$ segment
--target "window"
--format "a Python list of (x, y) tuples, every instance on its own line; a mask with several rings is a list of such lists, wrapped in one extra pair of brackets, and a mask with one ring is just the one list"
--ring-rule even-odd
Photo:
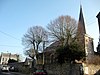
[(2, 58), (2, 61), (4, 61), (4, 58)]

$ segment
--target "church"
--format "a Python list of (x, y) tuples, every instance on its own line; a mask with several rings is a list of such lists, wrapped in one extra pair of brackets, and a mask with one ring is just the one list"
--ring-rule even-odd
[[(92, 63), (91, 65), (91, 61), (95, 61), (93, 59), (95, 55), (94, 49), (93, 38), (87, 34), (85, 26), (84, 16), (83, 13), (82, 7), (80, 4), (80, 9), (78, 23), (77, 30), (77, 34), (76, 34), (78, 38), (77, 42), (78, 40), (78, 43), (84, 48), (81, 50), (84, 50), (86, 56), (85, 59), (87, 60), (83, 61), (77, 61), (77, 63), (82, 64), (84, 72), (84, 74), (88, 75), (92, 75), (96, 74), (99, 69), (100, 71), (100, 65), (95, 65)], [(38, 58), (42, 61), (38, 63), (41, 64), (49, 65), (47, 66), (49, 69), (50, 70), (56, 70), (57, 72), (56, 73), (60, 71), (60, 70), (57, 69), (60, 67), (56, 67), (59, 66), (60, 65), (56, 65), (56, 66), (55, 68), (53, 64), (57, 62), (56, 57), (56, 48), (60, 46), (62, 44), (58, 41), (57, 41), (53, 43), (45, 49), (43, 53), (45, 54), (43, 55), (42, 53), (41, 56)], [(79, 68), (75, 68), (74, 66), (73, 74), (74, 72), (79, 74), (74, 74), (76, 75), (80, 75), (79, 72)], [(99, 25), (100, 23), (100, 12), (97, 16), (97, 17), (99, 21)], [(100, 45), (99, 43), (97, 50), (99, 53), (100, 49)], [(65, 70), (64, 68), (65, 72), (66, 72), (67, 68), (66, 67), (66, 65), (62, 66), (65, 68), (66, 68)], [(53, 66), (53, 68), (50, 67)], [(100, 43), (100, 38), (99, 41)]]
[(86, 32), (85, 24), (84, 19), (83, 13), (82, 10), (82, 6), (80, 6), (80, 11), (78, 25), (78, 36), (79, 40), (78, 40), (80, 44), (81, 44), (84, 49), (86, 56), (86, 61), (87, 63), (90, 59), (91, 61), (91, 58), (94, 54), (94, 47), (93, 42), (93, 38), (89, 36)]
[[(77, 31), (78, 41), (81, 46), (82, 46), (84, 51), (85, 51), (86, 57), (86, 61), (87, 63), (90, 59), (91, 61), (91, 56), (94, 55), (94, 49), (93, 42), (93, 38), (89, 36), (86, 32), (84, 18), (81, 4), (80, 6), (80, 10), (78, 24)], [(46, 48), (44, 52), (45, 54), (44, 53), (45, 57), (44, 55), (45, 62), (44, 60), (45, 64), (48, 63), (52, 63), (56, 62), (55, 57), (56, 57), (55, 52), (56, 48), (61, 45), (60, 44), (60, 43), (61, 42), (57, 41), (53, 43), (48, 47)], [(88, 60), (88, 61), (87, 62), (87, 60)]]

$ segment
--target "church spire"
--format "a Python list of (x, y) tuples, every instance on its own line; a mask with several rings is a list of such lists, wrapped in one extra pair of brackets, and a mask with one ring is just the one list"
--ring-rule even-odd
[(83, 14), (82, 9), (82, 5), (80, 5), (80, 12), (79, 16), (78, 27), (80, 33), (80, 30), (82, 34), (86, 34), (85, 26)]
[(77, 39), (79, 43), (80, 45), (81, 43), (81, 45), (85, 51), (85, 38), (84, 38), (86, 33), (84, 20), (82, 9), (82, 6), (80, 4), (80, 9), (79, 18), (77, 31)]

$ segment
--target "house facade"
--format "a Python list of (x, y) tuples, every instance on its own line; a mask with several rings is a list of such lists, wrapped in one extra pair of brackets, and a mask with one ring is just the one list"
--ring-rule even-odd
[(19, 59), (19, 55), (15, 54), (7, 53), (1, 53), (0, 60), (0, 64), (8, 64), (8, 60), (11, 59), (18, 61)]

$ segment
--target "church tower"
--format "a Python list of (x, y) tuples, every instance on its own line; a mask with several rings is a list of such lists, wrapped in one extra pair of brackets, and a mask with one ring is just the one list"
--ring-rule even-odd
[(86, 56), (85, 59), (84, 72), (85, 75), (92, 74), (89, 72), (91, 72), (88, 66), (88, 62), (89, 64), (92, 60), (94, 53), (94, 47), (93, 42), (93, 38), (90, 37), (86, 32), (84, 19), (82, 10), (82, 6), (80, 4), (80, 11), (78, 24), (77, 33), (77, 40), (79, 44), (80, 44), (83, 49), (83, 51), (84, 51)]
[(82, 10), (82, 6), (80, 4), (80, 11), (78, 25), (77, 34), (77, 38), (79, 39), (77, 39), (79, 44), (80, 44), (84, 51), (86, 55), (86, 57), (87, 55), (90, 60), (90, 58), (94, 53), (93, 39), (93, 38), (90, 37), (86, 32), (84, 19)]
[(84, 37), (86, 33), (85, 25), (84, 20), (82, 9), (82, 6), (80, 4), (80, 11), (78, 24), (77, 35), (78, 41), (79, 43), (83, 48), (85, 51), (85, 37)]

